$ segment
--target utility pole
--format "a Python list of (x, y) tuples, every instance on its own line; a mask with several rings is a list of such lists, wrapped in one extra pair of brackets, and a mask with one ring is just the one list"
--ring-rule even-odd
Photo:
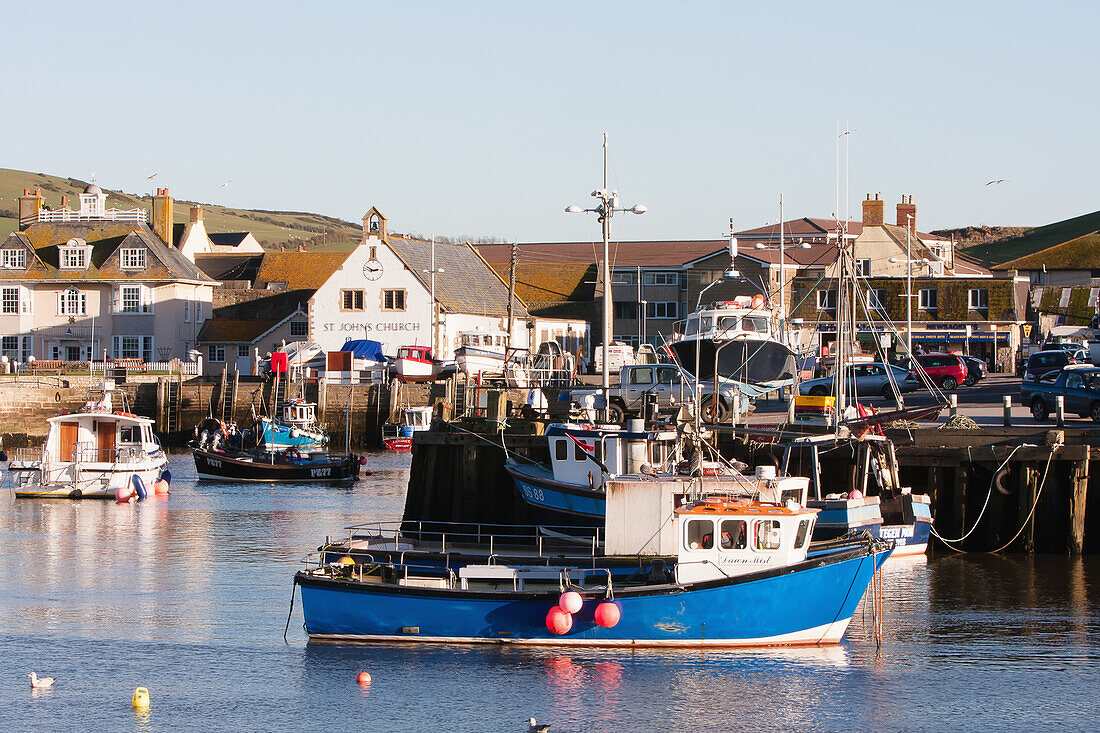
[(639, 347), (645, 343), (646, 335), (646, 302), (643, 298), (643, 293), (642, 274), (640, 264), (637, 268), (637, 289), (638, 311), (639, 333)]

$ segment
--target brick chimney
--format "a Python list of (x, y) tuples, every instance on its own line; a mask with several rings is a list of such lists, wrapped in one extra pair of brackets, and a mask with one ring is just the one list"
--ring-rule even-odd
[(912, 236), (916, 235), (916, 205), (914, 204), (912, 195), (902, 195), (901, 201), (897, 206), (897, 227), (909, 227)]
[(23, 194), (19, 199), (19, 226), (20, 230), (26, 229), (30, 225), (37, 221), (39, 212), (43, 209), (45, 200), (41, 193), (41, 189), (35, 189), (32, 194), (31, 189), (25, 188)]
[(190, 222), (193, 223), (198, 222), (203, 220), (203, 210), (201, 205), (196, 204), (191, 206), (190, 211)]
[(167, 187), (158, 189), (152, 200), (152, 227), (155, 233), (169, 246), (173, 246), (173, 200)]
[(870, 193), (862, 203), (862, 223), (864, 227), (876, 226), (880, 226), (884, 225), (884, 220), (885, 202), (880, 198), (880, 194), (876, 193), (872, 199)]

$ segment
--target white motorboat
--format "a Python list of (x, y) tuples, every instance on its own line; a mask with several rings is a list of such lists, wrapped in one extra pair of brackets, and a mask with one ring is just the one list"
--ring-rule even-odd
[[(106, 380), (101, 387), (90, 391), (90, 398), (82, 410), (48, 418), (49, 430), (45, 445), (37, 449), (19, 449), (9, 464), (17, 498), (115, 498), (119, 488), (140, 495), (153, 492), (156, 480), (167, 477), (167, 458), (153, 432), (153, 420), (127, 412), (124, 394), (115, 391), (112, 380)], [(114, 410), (115, 395), (120, 396), (121, 410)]]
[(485, 331), (475, 330), (459, 332), (460, 345), (455, 354), (458, 370), (470, 377), (475, 377), (479, 374), (490, 375), (502, 375), (504, 371), (508, 336), (504, 331)]
[(442, 362), (434, 358), (430, 346), (399, 346), (396, 358), (396, 368), (397, 378), (402, 382), (426, 382), (433, 381), (440, 376), (442, 368)]

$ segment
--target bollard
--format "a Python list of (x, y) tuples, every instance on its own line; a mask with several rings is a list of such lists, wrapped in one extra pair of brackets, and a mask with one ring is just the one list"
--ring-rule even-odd
[(949, 395), (950, 407), (950, 417), (953, 418), (958, 415), (958, 403), (957, 394), (953, 393)]
[(1003, 398), (1003, 421), (1004, 427), (1011, 427), (1011, 413), (1012, 399), (1010, 395), (1005, 395)]
[(1065, 418), (1064, 403), (1064, 395), (1055, 395), (1055, 415), (1057, 427), (1064, 427)]

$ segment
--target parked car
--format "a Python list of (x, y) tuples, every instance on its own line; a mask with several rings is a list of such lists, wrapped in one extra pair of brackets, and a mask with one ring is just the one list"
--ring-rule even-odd
[[(932, 382), (938, 385), (945, 391), (955, 390), (959, 385), (967, 382), (968, 368), (960, 355), (948, 353), (917, 354), (915, 359)], [(916, 379), (916, 373), (914, 369), (913, 374)]]
[(1064, 412), (1068, 414), (1077, 414), (1083, 417), (1091, 417), (1093, 421), (1100, 422), (1100, 368), (1092, 366), (1076, 366), (1072, 365), (1059, 371), (1050, 371), (1034, 381), (1023, 382), (1021, 388), (1022, 402), (1030, 407), (1034, 420), (1043, 421), (1055, 410), (1055, 397), (1059, 395), (1063, 397)]
[[(891, 379), (901, 393), (913, 392), (921, 386), (914, 375), (903, 368), (878, 362), (864, 363), (850, 364), (846, 366), (847, 390), (858, 398), (860, 396), (880, 395), (889, 399), (894, 396), (894, 389), (890, 383)], [(805, 395), (827, 395), (833, 392), (835, 375), (804, 381), (799, 386), (799, 393)]]
[(1029, 359), (1024, 369), (1023, 381), (1027, 382), (1034, 381), (1046, 374), (1059, 371), (1069, 364), (1080, 363), (1087, 361), (1082, 351), (1072, 353), (1061, 349), (1055, 349), (1033, 353)]
[(972, 386), (985, 377), (988, 373), (988, 366), (986, 362), (980, 358), (968, 355), (963, 355), (962, 358), (968, 370), (967, 378), (964, 383), (968, 386)]

